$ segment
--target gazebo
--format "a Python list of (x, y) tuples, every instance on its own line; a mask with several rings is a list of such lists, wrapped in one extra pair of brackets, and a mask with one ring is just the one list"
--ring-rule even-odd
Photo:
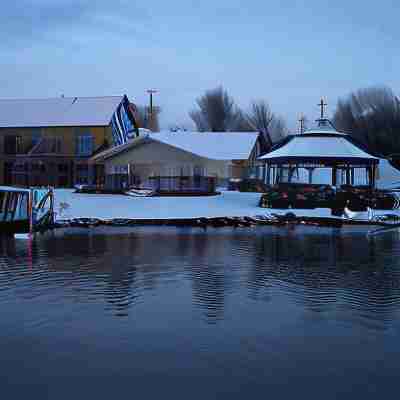
[(290, 136), (272, 148), (270, 152), (258, 159), (264, 163), (264, 181), (268, 185), (299, 183), (306, 184), (322, 184), (340, 187), (344, 185), (353, 186), (366, 186), (374, 189), (376, 180), (376, 168), (380, 159), (368, 153), (347, 134), (336, 131), (328, 119), (319, 119), (317, 129), (309, 130), (297, 135)]
[(369, 153), (363, 146), (346, 133), (338, 132), (330, 121), (324, 117), (324, 109), (325, 103), (321, 100), (321, 117), (317, 121), (317, 127), (288, 137), (273, 147), (270, 152), (257, 159), (262, 163), (263, 179), (266, 186), (266, 192), (261, 199), (260, 206), (267, 208), (294, 208), (298, 209), (313, 208), (331, 208), (333, 213), (339, 213), (346, 207), (355, 210), (364, 210), (368, 208), (391, 209), (395, 207), (396, 201), (394, 196), (376, 189), (377, 167), (379, 163), (379, 158)]

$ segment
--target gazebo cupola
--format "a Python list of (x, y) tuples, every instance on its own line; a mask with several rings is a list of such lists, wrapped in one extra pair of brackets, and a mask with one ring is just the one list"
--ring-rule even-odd
[(324, 113), (326, 104), (322, 99), (320, 105), (321, 111), (320, 118), (316, 120), (316, 127), (298, 134), (289, 136), (273, 147), (270, 152), (259, 158), (264, 164), (264, 180), (267, 185), (292, 184), (300, 183), (307, 184), (327, 184), (338, 188), (343, 185), (375, 187), (376, 176), (375, 172), (379, 159), (369, 153), (349, 135), (337, 131), (331, 121), (325, 117)]

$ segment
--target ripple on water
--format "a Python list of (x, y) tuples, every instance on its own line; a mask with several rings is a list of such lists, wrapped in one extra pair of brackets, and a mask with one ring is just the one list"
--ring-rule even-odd
[(193, 309), (198, 310), (206, 322), (216, 323), (226, 318), (226, 306), (238, 301), (242, 303), (256, 301), (268, 302), (279, 296), (302, 310), (334, 319), (340, 318), (389, 325), (394, 320), (400, 304), (399, 246), (397, 238), (389, 236), (381, 239), (367, 240), (364, 235), (349, 235), (325, 234), (298, 235), (266, 228), (265, 230), (230, 230), (202, 232), (187, 230), (142, 230), (121, 234), (91, 234), (81, 232), (60, 236), (44, 236), (35, 241), (30, 248), (20, 244), (2, 243), (0, 257), (0, 302), (11, 302), (15, 299), (62, 305), (67, 302), (100, 304), (103, 311), (126, 317), (135, 306), (145, 306), (149, 295), (171, 296), (168, 301), (185, 289), (185, 295), (190, 294)]

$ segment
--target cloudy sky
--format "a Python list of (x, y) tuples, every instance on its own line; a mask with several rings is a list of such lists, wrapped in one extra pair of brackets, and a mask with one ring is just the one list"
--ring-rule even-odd
[(394, 0), (382, 0), (375, 2), (356, 0), (301, 0), (195, 0), (154, 0), (145, 2), (133, 0), (16, 0), (2, 4), (0, 16), (0, 98), (109, 95), (126, 94), (136, 103), (147, 102), (146, 88), (159, 89), (154, 101), (162, 107), (162, 124), (165, 128), (174, 123), (190, 126), (188, 111), (193, 107), (196, 98), (208, 89), (223, 85), (241, 107), (246, 108), (253, 99), (266, 99), (274, 111), (286, 117), (289, 127), (295, 128), (298, 115), (303, 111), (311, 121), (318, 116), (317, 103), (322, 95), (329, 103), (328, 110), (332, 113), (338, 98), (361, 87), (387, 85), (399, 94), (400, 64), (398, 17), (398, 3)]

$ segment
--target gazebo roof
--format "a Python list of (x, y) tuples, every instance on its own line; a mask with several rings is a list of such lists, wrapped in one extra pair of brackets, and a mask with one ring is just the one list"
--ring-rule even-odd
[(330, 125), (321, 123), (322, 120), (317, 129), (307, 131), (302, 134), (289, 136), (285, 139), (273, 147), (270, 152), (258, 158), (270, 164), (295, 163), (309, 163), (348, 164), (367, 165), (379, 163), (379, 158), (374, 156), (363, 150), (361, 145), (355, 142), (353, 138), (346, 134), (337, 131)]

